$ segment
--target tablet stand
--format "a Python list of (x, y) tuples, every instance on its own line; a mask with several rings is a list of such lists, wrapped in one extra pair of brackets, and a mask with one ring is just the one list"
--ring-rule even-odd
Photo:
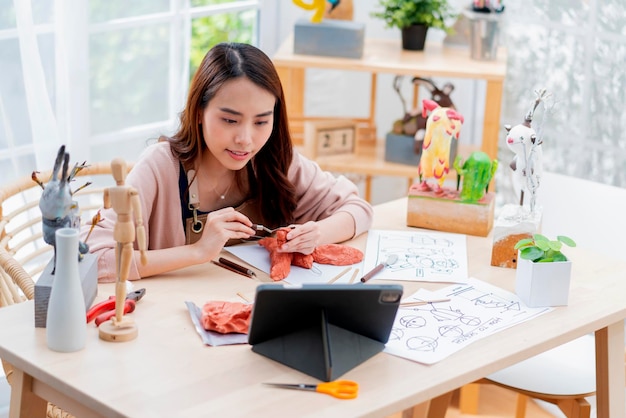
[(318, 324), (256, 344), (252, 347), (252, 351), (265, 356), (323, 381), (332, 381), (384, 349), (384, 343), (334, 325), (329, 323), (323, 310), (321, 310)]

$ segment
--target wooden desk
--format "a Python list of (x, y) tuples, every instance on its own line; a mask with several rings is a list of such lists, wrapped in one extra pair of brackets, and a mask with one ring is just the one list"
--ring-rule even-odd
[[(96, 327), (89, 327), (86, 349), (75, 353), (57, 353), (47, 349), (44, 329), (34, 328), (33, 301), (0, 309), (0, 356), (15, 365), (10, 417), (45, 416), (45, 398), (80, 417), (189, 417), (218, 416), (383, 417), (427, 401), (524, 359), (591, 332), (596, 332), (598, 407), (598, 417), (626, 417), (624, 393), (624, 333), (623, 320), (626, 316), (626, 283), (623, 279), (626, 263), (610, 261), (576, 247), (568, 254), (574, 261), (569, 305), (476, 342), (436, 364), (427, 366), (383, 353), (378, 354), (343, 376), (360, 383), (359, 398), (347, 401), (313, 393), (279, 390), (263, 386), (261, 382), (314, 382), (313, 378), (252, 352), (248, 345), (207, 347), (202, 344), (194, 329), (184, 304), (185, 299), (201, 304), (208, 300), (239, 300), (235, 292), (252, 293), (259, 282), (223, 270), (211, 264), (197, 266), (135, 283), (148, 290), (132, 315), (139, 327), (138, 339), (124, 343), (111, 343), (99, 340)], [(510, 290), (514, 287), (514, 270), (490, 267), (491, 238), (467, 236), (470, 275)], [(374, 228), (405, 229), (406, 198), (376, 206)], [(405, 294), (409, 295), (420, 286), (435, 287), (442, 284), (405, 283)], [(113, 284), (99, 286), (99, 300), (113, 294)], [(366, 236), (353, 240), (353, 245), (365, 248)], [(269, 280), (265, 274), (259, 274), (261, 282)]]
[[(410, 182), (414, 174), (411, 170), (411, 166), (384, 162), (384, 154), (377, 150), (376, 129), (376, 113), (377, 101), (376, 97), (377, 75), (382, 72), (397, 75), (477, 79), (486, 81), (486, 92), (481, 150), (485, 152), (493, 159), (497, 158), (503, 83), (506, 73), (506, 51), (500, 50), (496, 61), (482, 61), (472, 60), (468, 49), (445, 47), (440, 44), (429, 44), (424, 51), (408, 51), (401, 48), (400, 42), (396, 40), (365, 39), (363, 58), (356, 59), (293, 54), (293, 36), (290, 36), (281, 46), (272, 59), (282, 80), (294, 143), (298, 145), (303, 144), (303, 127), (305, 121), (325, 119), (321, 117), (308, 117), (304, 111), (306, 93), (305, 85), (306, 68), (315, 68), (366, 72), (371, 74), (369, 113), (368, 118), (351, 118), (365, 126), (364, 137), (359, 139), (359, 147), (363, 152), (354, 156), (354, 161), (344, 165), (344, 169), (339, 171), (360, 173), (370, 167), (374, 170), (366, 175), (366, 191), (373, 175), (386, 175), (408, 177)], [(415, 88), (413, 107), (417, 104), (417, 88)], [(366, 194), (366, 199), (370, 202), (370, 197)]]

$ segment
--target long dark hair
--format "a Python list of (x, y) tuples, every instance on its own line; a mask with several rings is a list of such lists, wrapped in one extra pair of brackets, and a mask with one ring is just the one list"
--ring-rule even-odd
[[(173, 152), (187, 170), (206, 148), (200, 123), (201, 113), (225, 82), (240, 77), (246, 77), (257, 85), (273, 94), (276, 98), (273, 129), (269, 139), (264, 146), (245, 168), (252, 197), (261, 204), (262, 221), (274, 226), (280, 226), (293, 222), (293, 213), (296, 206), (295, 189), (287, 176), (293, 156), (293, 146), (289, 131), (287, 114), (282, 86), (274, 65), (267, 55), (252, 45), (240, 43), (219, 43), (209, 50), (192, 79), (185, 108), (181, 114), (179, 131), (170, 139)], [(238, 175), (238, 183), (242, 184), (243, 169)]]

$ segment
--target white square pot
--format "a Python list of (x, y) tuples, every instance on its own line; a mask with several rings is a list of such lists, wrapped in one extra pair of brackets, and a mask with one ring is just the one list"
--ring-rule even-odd
[(516, 275), (515, 292), (525, 304), (530, 307), (563, 306), (568, 304), (572, 261), (541, 263), (537, 263), (518, 257)]

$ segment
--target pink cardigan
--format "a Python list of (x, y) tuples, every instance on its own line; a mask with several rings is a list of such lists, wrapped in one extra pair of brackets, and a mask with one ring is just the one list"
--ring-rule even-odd
[[(168, 248), (185, 245), (185, 239), (179, 195), (179, 161), (172, 155), (169, 142), (160, 142), (150, 146), (144, 151), (126, 179), (126, 184), (135, 187), (139, 192), (142, 205), (142, 216), (146, 230), (148, 250)], [(324, 171), (314, 162), (295, 152), (288, 176), (291, 182), (295, 185), (298, 203), (294, 215), (295, 223), (301, 223), (323, 219), (338, 211), (348, 212), (354, 219), (356, 227), (355, 236), (367, 231), (371, 227), (373, 211), (370, 204), (358, 196), (358, 189), (354, 184), (343, 176), (336, 177), (330, 173)], [(115, 252), (116, 243), (113, 238), (113, 229), (116, 219), (116, 214), (112, 209), (102, 210), (103, 220), (96, 225), (89, 239), (90, 252), (98, 254), (98, 275), (101, 282), (116, 281)], [(141, 278), (133, 258), (129, 276), (130, 281)], [(85, 238), (91, 226), (87, 225), (81, 229), (81, 239)]]

